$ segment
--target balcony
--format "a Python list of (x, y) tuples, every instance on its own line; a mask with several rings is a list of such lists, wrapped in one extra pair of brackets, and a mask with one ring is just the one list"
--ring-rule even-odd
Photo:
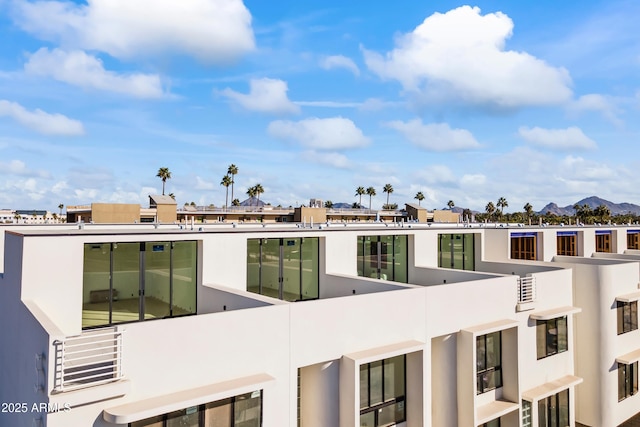
[(122, 331), (117, 328), (107, 328), (97, 330), (83, 332), (81, 335), (66, 338), (54, 341), (55, 369), (53, 393), (60, 393), (109, 383), (123, 379), (122, 366)]

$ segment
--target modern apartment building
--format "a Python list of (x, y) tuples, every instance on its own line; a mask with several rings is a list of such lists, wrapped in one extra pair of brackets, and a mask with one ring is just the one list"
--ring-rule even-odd
[(631, 426), (629, 419), (640, 418), (638, 387), (640, 270), (639, 226), (540, 227), (398, 223), (228, 224), (164, 225), (69, 224), (45, 226), (3, 226), (0, 248), (4, 261), (0, 276), (0, 400), (3, 404), (0, 426), (145, 426), (336, 427), (367, 426), (434, 427)]

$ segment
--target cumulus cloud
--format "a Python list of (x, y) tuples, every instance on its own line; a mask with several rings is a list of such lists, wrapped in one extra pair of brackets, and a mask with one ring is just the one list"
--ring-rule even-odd
[(73, 136), (83, 135), (85, 132), (82, 123), (60, 114), (51, 114), (38, 109), (31, 111), (27, 110), (21, 105), (17, 103), (4, 100), (0, 100), (0, 117), (6, 116), (11, 118), (23, 126), (42, 134), (46, 135)]
[(118, 58), (132, 58), (173, 52), (189, 55), (206, 62), (218, 63), (231, 61), (255, 48), (254, 34), (251, 25), (251, 14), (241, 0), (193, 0), (185, 1), (163, 0), (90, 0), (85, 5), (69, 1), (36, 1), (16, 0), (13, 4), (12, 14), (15, 21), (22, 29), (42, 39), (59, 43), (67, 47), (102, 51)]
[(400, 36), (396, 40), (394, 49), (383, 56), (379, 53), (362, 49), (367, 67), (382, 78), (399, 81), (406, 91), (418, 93), (428, 98), (452, 98), (470, 104), (488, 104), (503, 108), (556, 104), (568, 101), (572, 94), (570, 77), (566, 69), (553, 67), (525, 52), (505, 50), (505, 43), (512, 36), (513, 22), (508, 16), (500, 12), (481, 15), (479, 7), (463, 6), (443, 14), (436, 13), (427, 18), (411, 32)]
[(320, 62), (320, 66), (324, 69), (328, 70), (340, 68), (346, 69), (353, 73), (354, 75), (358, 76), (360, 75), (360, 71), (358, 67), (353, 60), (345, 56), (341, 55), (335, 55), (322, 58)]
[(450, 168), (444, 165), (427, 165), (415, 174), (415, 177), (417, 181), (433, 186), (456, 187), (458, 180), (456, 176)]
[(0, 161), (0, 170), (3, 170), (4, 173), (12, 175), (25, 176), (35, 176), (44, 178), (48, 178), (50, 176), (48, 172), (42, 170), (38, 171), (34, 171), (27, 168), (26, 163), (20, 160), (13, 160), (6, 162)]
[(519, 134), (524, 140), (533, 145), (556, 150), (562, 150), (583, 149), (588, 150), (597, 148), (597, 143), (585, 135), (579, 127), (570, 127), (566, 129), (546, 129), (538, 127), (530, 128), (522, 126), (519, 130)]
[(487, 180), (485, 175), (481, 174), (464, 174), (460, 180), (460, 184), (464, 187), (474, 186), (479, 187), (484, 186)]
[(318, 163), (341, 169), (346, 169), (351, 167), (351, 163), (347, 157), (343, 154), (335, 152), (320, 152), (313, 150), (305, 152), (301, 155), (303, 160), (314, 163), (314, 164)]
[(261, 79), (250, 79), (250, 90), (248, 94), (243, 94), (227, 88), (220, 92), (224, 96), (228, 98), (247, 110), (273, 114), (298, 114), (301, 108), (288, 99), (287, 95), (288, 87), (286, 82), (281, 80), (275, 79), (263, 78)]
[(351, 120), (342, 117), (324, 118), (312, 118), (301, 120), (296, 122), (279, 120), (270, 123), (267, 130), (271, 136), (279, 139), (297, 143), (313, 149), (328, 150), (336, 150), (361, 147), (368, 145), (370, 141), (362, 132)]
[(41, 48), (29, 57), (28, 61), (25, 65), (25, 71), (31, 74), (50, 77), (66, 83), (82, 87), (120, 93), (140, 98), (160, 98), (164, 95), (159, 75), (135, 73), (124, 75), (105, 70), (101, 60), (82, 51), (74, 51), (68, 52), (58, 49), (50, 51), (46, 48)]
[(567, 107), (569, 112), (575, 115), (577, 115), (583, 112), (598, 112), (605, 118), (612, 123), (618, 126), (622, 125), (622, 121), (618, 116), (620, 109), (615, 104), (613, 100), (609, 97), (598, 94), (588, 94), (580, 97), (576, 100), (571, 102)]
[(415, 145), (431, 151), (451, 151), (477, 149), (480, 145), (474, 137), (468, 130), (462, 129), (451, 129), (447, 123), (439, 123), (423, 124), (422, 119), (414, 119), (408, 122), (398, 121), (387, 122), (385, 125), (400, 132), (403, 136)]

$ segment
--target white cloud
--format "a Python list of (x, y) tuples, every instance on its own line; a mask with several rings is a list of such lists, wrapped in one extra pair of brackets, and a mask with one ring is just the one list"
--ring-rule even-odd
[(417, 181), (432, 185), (436, 185), (448, 187), (455, 186), (457, 185), (457, 178), (451, 169), (444, 165), (428, 165), (416, 172)]
[(289, 100), (287, 96), (288, 87), (286, 82), (281, 80), (275, 79), (264, 78), (260, 79), (250, 79), (250, 90), (249, 94), (243, 94), (227, 88), (220, 92), (224, 96), (230, 99), (247, 110), (273, 114), (298, 114), (300, 111), (300, 107)]
[(0, 100), (0, 117), (5, 116), (10, 117), (22, 125), (39, 133), (46, 135), (73, 136), (84, 135), (84, 130), (82, 123), (60, 114), (51, 114), (38, 109), (31, 111), (26, 110), (23, 106), (17, 103), (4, 100)]
[(320, 152), (312, 150), (311, 151), (303, 152), (301, 156), (303, 160), (314, 164), (318, 163), (323, 164), (337, 168), (344, 169), (350, 168), (352, 164), (347, 157), (343, 154), (335, 152)]
[(3, 170), (4, 173), (12, 175), (25, 176), (35, 176), (45, 178), (47, 178), (51, 175), (46, 171), (35, 171), (28, 169), (24, 161), (18, 160), (13, 160), (6, 162), (0, 161), (0, 170)]
[(533, 145), (556, 150), (589, 149), (596, 149), (597, 143), (585, 135), (580, 128), (574, 127), (570, 127), (566, 129), (546, 129), (538, 127), (531, 128), (525, 127), (521, 127), (518, 134), (526, 141)]
[(196, 181), (194, 187), (197, 190), (214, 190), (216, 187), (212, 181), (209, 181), (205, 180), (199, 176), (196, 176)]
[(140, 98), (160, 98), (164, 95), (159, 75), (135, 73), (124, 75), (105, 70), (101, 60), (82, 51), (74, 51), (68, 52), (58, 49), (50, 51), (46, 48), (41, 48), (29, 57), (28, 61), (25, 65), (25, 70), (31, 74), (51, 77), (63, 82), (81, 87), (121, 93)]
[(615, 104), (613, 100), (609, 97), (598, 94), (588, 94), (580, 97), (576, 100), (571, 102), (567, 107), (570, 112), (575, 115), (588, 111), (599, 112), (604, 117), (612, 123), (618, 126), (622, 125), (622, 121), (618, 116), (620, 109)]
[(66, 47), (103, 51), (117, 58), (133, 58), (175, 52), (193, 56), (203, 61), (217, 63), (230, 61), (255, 48), (254, 36), (251, 26), (251, 14), (241, 0), (193, 0), (185, 1), (163, 0), (91, 0), (84, 4), (67, 1), (36, 1), (16, 0), (12, 11), (14, 19), (21, 28), (43, 39), (60, 43)]
[(350, 119), (339, 117), (325, 119), (315, 118), (304, 119), (296, 122), (279, 120), (270, 123), (267, 130), (271, 136), (280, 139), (295, 142), (314, 149), (331, 150), (336, 150), (361, 147), (368, 145), (370, 141), (362, 132)]
[(476, 187), (480, 187), (485, 185), (486, 181), (486, 176), (482, 174), (464, 174), (460, 180), (460, 183), (463, 188), (472, 186)]
[(512, 36), (513, 22), (508, 16), (500, 12), (481, 15), (480, 9), (463, 6), (443, 14), (436, 13), (427, 18), (413, 31), (397, 38), (395, 48), (384, 56), (376, 52), (363, 49), (364, 58), (368, 67), (382, 78), (398, 80), (407, 91), (422, 93), (426, 97), (453, 98), (471, 104), (490, 104), (503, 108), (564, 103), (572, 96), (570, 76), (565, 69), (553, 67), (527, 53), (505, 50), (505, 42)]
[(338, 68), (342, 68), (351, 71), (354, 75), (359, 76), (360, 74), (360, 70), (352, 59), (342, 55), (335, 55), (322, 58), (320, 62), (320, 66), (324, 69), (329, 70)]
[(385, 125), (396, 130), (415, 145), (431, 151), (450, 151), (476, 149), (481, 146), (474, 137), (468, 130), (462, 129), (451, 129), (447, 123), (439, 123), (423, 124), (421, 119), (414, 119), (408, 122), (398, 121), (387, 122)]

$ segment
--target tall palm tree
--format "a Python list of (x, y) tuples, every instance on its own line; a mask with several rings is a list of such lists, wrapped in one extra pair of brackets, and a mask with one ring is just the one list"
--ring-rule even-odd
[(425, 199), (425, 197), (423, 193), (422, 192), (418, 192), (414, 198), (418, 200), (419, 202), (419, 207), (421, 202), (421, 201)]
[(455, 204), (453, 200), (449, 200), (448, 204), (447, 202), (447, 205), (451, 211), (455, 205)]
[(62, 209), (64, 208), (64, 204), (60, 203), (58, 206), (58, 207), (60, 211), (60, 216), (62, 216)]
[(227, 174), (231, 176), (231, 197), (233, 201), (234, 199), (234, 193), (235, 175), (238, 174), (238, 167), (234, 164), (232, 164), (228, 166)]
[(529, 203), (527, 202), (524, 206), (523, 208), (528, 219), (529, 225), (531, 225), (531, 218), (533, 211), (533, 206)]
[(259, 207), (260, 199), (260, 195), (264, 193), (265, 191), (263, 187), (260, 183), (259, 183), (254, 186), (255, 194), (257, 197), (257, 204)]
[(496, 209), (493, 203), (491, 201), (486, 205), (485, 210), (488, 215), (489, 219), (491, 219)]
[(249, 187), (246, 193), (249, 197), (249, 204), (251, 207), (253, 199), (256, 195), (256, 191), (255, 187)]
[(161, 178), (162, 182), (162, 195), (166, 194), (165, 193), (165, 184), (167, 180), (171, 178), (171, 173), (167, 167), (161, 167), (158, 171), (157, 175), (155, 176)]
[(366, 194), (370, 196), (369, 210), (371, 210), (371, 203), (372, 199), (371, 198), (376, 195), (376, 191), (374, 187), (368, 187), (366, 190)]
[(229, 187), (232, 183), (232, 178), (227, 174), (228, 175), (224, 175), (220, 183), (220, 185), (224, 186), (226, 189), (225, 206), (225, 210), (228, 206), (228, 203)]
[(394, 192), (393, 186), (389, 183), (383, 187), (383, 192), (386, 193), (387, 193), (387, 200), (386, 205), (388, 208), (389, 202), (389, 198), (390, 194)]
[(508, 207), (509, 206), (507, 201), (504, 197), (500, 197), (497, 202), (496, 205), (499, 209), (500, 207), (500, 214), (502, 217), (504, 207)]
[(361, 201), (362, 195), (366, 194), (364, 187), (360, 186), (358, 187), (357, 187), (355, 195), (358, 196), (359, 196), (359, 207), (361, 207), (362, 206)]

